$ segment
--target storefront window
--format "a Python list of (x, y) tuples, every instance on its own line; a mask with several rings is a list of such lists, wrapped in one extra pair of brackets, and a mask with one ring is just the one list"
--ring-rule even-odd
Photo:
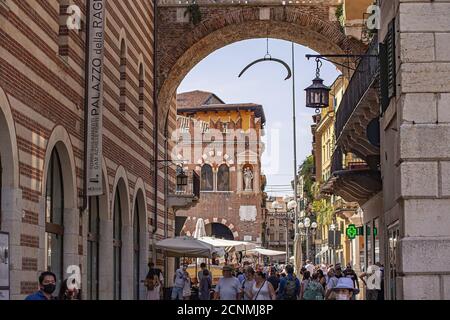
[(379, 231), (380, 229), (379, 220), (378, 218), (374, 220), (373, 235), (374, 243), (374, 262), (380, 262), (380, 244)]
[(366, 248), (366, 269), (364, 270), (367, 270), (368, 266), (372, 265), (373, 263), (373, 256), (372, 237), (371, 223), (367, 223), (365, 227)]
[(388, 242), (389, 264), (388, 280), (389, 300), (396, 300), (396, 289), (397, 267), (397, 244), (400, 235), (398, 222), (388, 228), (388, 238), (389, 236)]

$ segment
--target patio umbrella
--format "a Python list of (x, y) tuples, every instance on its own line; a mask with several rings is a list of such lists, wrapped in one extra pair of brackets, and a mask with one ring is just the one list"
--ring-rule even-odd
[(204, 258), (211, 258), (214, 253), (216, 252), (216, 248), (213, 246), (200, 240), (189, 237), (179, 237), (175, 238), (171, 238), (162, 240), (156, 243), (155, 247), (164, 251), (168, 257), (181, 257)]
[(302, 261), (302, 247), (301, 236), (297, 234), (294, 240), (294, 266), (296, 274), (299, 274), (301, 270), (303, 264)]
[(201, 239), (202, 237), (206, 237), (206, 232), (205, 223), (203, 219), (201, 218), (200, 217), (197, 221), (195, 230), (193, 236), (196, 239)]

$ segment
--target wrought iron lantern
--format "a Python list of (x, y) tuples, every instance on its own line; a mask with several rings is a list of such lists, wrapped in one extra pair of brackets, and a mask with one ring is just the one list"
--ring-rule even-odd
[(185, 173), (182, 167), (178, 166), (177, 169), (177, 173), (176, 177), (177, 181), (177, 185), (178, 187), (183, 186), (187, 186), (188, 184), (188, 177)]
[(323, 84), (324, 80), (320, 78), (320, 70), (322, 63), (317, 57), (316, 61), (317, 65), (316, 73), (316, 77), (313, 81), (312, 85), (305, 89), (306, 93), (306, 107), (316, 109), (316, 113), (320, 113), (320, 109), (329, 107), (329, 95), (331, 88)]

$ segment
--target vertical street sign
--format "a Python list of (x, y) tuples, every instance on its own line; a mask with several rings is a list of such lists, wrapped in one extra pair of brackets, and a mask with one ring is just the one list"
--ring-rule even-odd
[(87, 163), (86, 168), (86, 196), (95, 196), (103, 194), (102, 181), (102, 120), (103, 98), (103, 79), (104, 45), (105, 11), (104, 0), (89, 0), (88, 23), (88, 37), (87, 48), (88, 52), (87, 71), (87, 110), (86, 119), (87, 123), (86, 128), (86, 159)]

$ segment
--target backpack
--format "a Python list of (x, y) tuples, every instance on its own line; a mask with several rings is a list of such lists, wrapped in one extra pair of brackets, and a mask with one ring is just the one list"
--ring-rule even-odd
[(296, 279), (290, 279), (288, 278), (284, 289), (283, 298), (286, 300), (294, 300), (297, 298), (296, 295)]
[(309, 281), (309, 282), (304, 292), (303, 296), (303, 300), (323, 300), (323, 288), (321, 284), (315, 281)]

